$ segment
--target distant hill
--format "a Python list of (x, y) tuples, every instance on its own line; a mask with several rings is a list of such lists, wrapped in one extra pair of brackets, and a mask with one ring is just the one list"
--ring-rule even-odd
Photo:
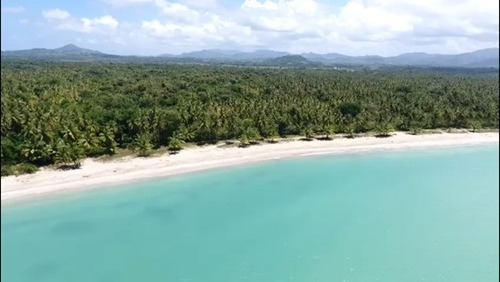
[(277, 51), (260, 49), (262, 50), (257, 50), (253, 52), (245, 52), (239, 53), (234, 55), (233, 58), (239, 60), (263, 60), (281, 57), (285, 56), (290, 55), (290, 53)]
[(470, 63), (465, 65), (466, 67), (477, 68), (499, 68), (499, 59), (497, 58), (488, 58), (490, 59), (481, 60)]
[(97, 51), (89, 49), (81, 48), (73, 44), (69, 44), (58, 48), (53, 49), (37, 48), (25, 50), (11, 51), (2, 51), (1, 54), (2, 58), (24, 58), (28, 59), (32, 58), (45, 59), (55, 59), (76, 60), (99, 59), (113, 58), (117, 58), (121, 56), (107, 54)]
[(209, 50), (204, 50), (185, 53), (183, 53), (180, 55), (170, 55), (171, 57), (192, 58), (204, 60), (221, 59), (227, 59), (231, 58), (231, 56), (238, 53), (238, 51), (226, 50), (213, 49)]
[(73, 55), (92, 54), (104, 54), (101, 52), (89, 49), (82, 48), (77, 46), (73, 44), (67, 44), (69, 45), (62, 46), (62, 47), (51, 50), (53, 52), (57, 54)]
[(389, 57), (373, 56), (346, 56), (341, 54), (335, 53), (321, 55), (312, 53), (303, 54), (305, 57), (313, 61), (321, 62), (327, 64), (369, 65), (386, 65), (409, 66), (421, 66), (444, 67), (490, 67), (499, 68), (499, 48), (489, 48), (467, 53), (452, 55), (431, 54), (423, 53), (407, 53), (396, 56)]
[(377, 56), (349, 56), (337, 53), (320, 54), (314, 53), (303, 53), (299, 55), (270, 50), (258, 50), (251, 52), (243, 52), (232, 50), (211, 49), (185, 53), (178, 55), (165, 54), (158, 56), (122, 56), (107, 54), (97, 51), (83, 48), (70, 44), (59, 48), (53, 49), (36, 48), (27, 50), (7, 51), (1, 51), (2, 59), (15, 58), (57, 60), (78, 60), (83, 61), (100, 60), (123, 61), (171, 62), (184, 63), (212, 63), (261, 65), (315, 67), (322, 66), (326, 67), (333, 66), (401, 66), (436, 67), (487, 68), (499, 68), (499, 48), (484, 49), (462, 54), (450, 55), (419, 53), (407, 53), (396, 56), (387, 57)]
[(193, 58), (202, 60), (207, 61), (214, 60), (237, 61), (251, 61), (255, 60), (260, 61), (267, 59), (290, 55), (289, 53), (285, 52), (281, 52), (269, 50), (257, 50), (253, 52), (243, 52), (232, 50), (209, 49), (211, 50), (205, 50), (183, 53), (179, 55), (175, 55), (167, 54), (160, 55), (161, 57), (178, 58)]
[(323, 64), (318, 62), (315, 62), (311, 61), (300, 55), (287, 55), (281, 57), (269, 59), (262, 61), (262, 65), (276, 66), (283, 67), (319, 67), (323, 66)]

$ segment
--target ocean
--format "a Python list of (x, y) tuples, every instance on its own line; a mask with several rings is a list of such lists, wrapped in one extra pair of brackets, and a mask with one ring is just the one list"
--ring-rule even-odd
[(212, 281), (216, 282), (253, 281), (265, 282), (294, 281), (406, 281), (499, 281), (499, 148), (495, 145), (483, 145), (326, 155), (271, 161), (132, 183), (119, 188), (99, 189), (3, 205), (1, 217), (1, 282), (178, 281)]

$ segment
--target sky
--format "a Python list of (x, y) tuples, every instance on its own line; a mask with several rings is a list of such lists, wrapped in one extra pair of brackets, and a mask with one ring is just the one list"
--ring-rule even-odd
[(146, 55), (175, 54), (206, 49), (216, 49), (250, 51), (268, 49), (299, 54), (304, 52), (327, 53), (339, 53), (349, 55), (374, 55), (389, 56), (412, 52), (422, 52), (444, 54), (455, 54), (499, 46), (499, 0), (180, 0), (80, 0), (76, 1), (48, 0), (1, 0), (1, 51), (37, 48), (56, 48), (71, 43), (81, 47), (119, 55)]

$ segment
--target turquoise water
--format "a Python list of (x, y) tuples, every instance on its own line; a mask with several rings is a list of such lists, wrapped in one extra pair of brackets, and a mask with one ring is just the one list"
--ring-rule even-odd
[(33, 202), (15, 203), (2, 207), (1, 238), (1, 282), (30, 281), (73, 282), (82, 281), (327, 281), (499, 281), (499, 151), (496, 145), (425, 150), (414, 150), (325, 156), (269, 162), (132, 184), (121, 189), (97, 190)]

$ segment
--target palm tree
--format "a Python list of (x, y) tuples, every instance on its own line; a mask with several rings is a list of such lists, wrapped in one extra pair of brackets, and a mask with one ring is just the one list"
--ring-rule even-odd
[(108, 124), (108, 126), (107, 124), (99, 135), (100, 140), (102, 140), (102, 145), (104, 148), (106, 154), (111, 155), (115, 153), (117, 145), (117, 143), (115, 140), (115, 135), (117, 131), (116, 125), (112, 123)]
[(258, 131), (254, 126), (254, 123), (252, 119), (247, 118), (242, 121), (240, 126), (240, 138), (243, 143), (247, 143), (248, 142), (250, 144), (259, 138), (260, 138), (260, 135)]
[(344, 131), (344, 132), (348, 133), (349, 136), (353, 136), (354, 126), (354, 122), (359, 113), (361, 113), (361, 108), (359, 104), (358, 103), (354, 103), (348, 102), (350, 103), (343, 103), (338, 106), (338, 108), (341, 114), (343, 123)]
[(185, 142), (182, 140), (180, 134), (176, 132), (170, 139), (169, 144), (169, 150), (174, 151), (178, 151), (182, 149)]
[(311, 141), (314, 137), (314, 132), (313, 128), (311, 124), (305, 124), (301, 130), (301, 135), (304, 135), (306, 141)]
[(151, 155), (153, 147), (151, 134), (148, 132), (143, 132), (136, 136), (134, 144), (136, 149), (139, 151), (139, 156), (142, 157), (147, 157)]
[(76, 142), (68, 143), (61, 139), (56, 145), (55, 156), (55, 160), (56, 164), (60, 164), (62, 168), (68, 168), (75, 169), (80, 168), (81, 164), (79, 161), (83, 155), (83, 150)]
[(389, 137), (391, 132), (394, 130), (391, 124), (388, 120), (385, 120), (378, 123), (375, 128), (376, 136), (379, 137)]

